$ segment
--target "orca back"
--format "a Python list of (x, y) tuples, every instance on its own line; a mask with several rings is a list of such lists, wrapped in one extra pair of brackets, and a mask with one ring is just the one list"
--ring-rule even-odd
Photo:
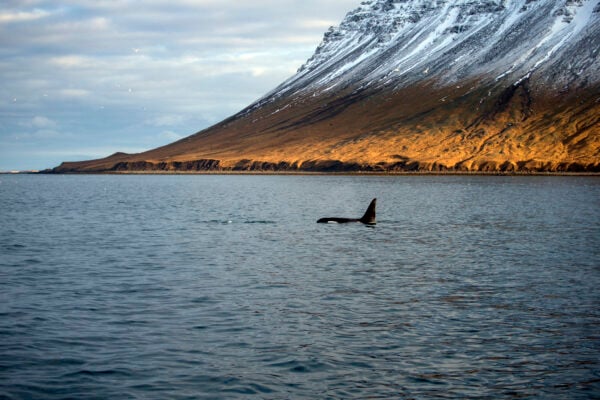
[(351, 218), (331, 217), (321, 218), (316, 223), (331, 223), (329, 222), (338, 223), (343, 223), (358, 222), (369, 225), (376, 225), (376, 199), (373, 199), (370, 204), (362, 218), (359, 219)]

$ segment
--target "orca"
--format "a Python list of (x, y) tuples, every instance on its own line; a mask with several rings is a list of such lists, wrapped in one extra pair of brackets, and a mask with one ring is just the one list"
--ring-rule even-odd
[(358, 222), (369, 225), (376, 225), (376, 198), (371, 201), (371, 202), (364, 215), (359, 219), (346, 218), (334, 217), (320, 218), (316, 223), (331, 223), (329, 222), (338, 223), (343, 223)]

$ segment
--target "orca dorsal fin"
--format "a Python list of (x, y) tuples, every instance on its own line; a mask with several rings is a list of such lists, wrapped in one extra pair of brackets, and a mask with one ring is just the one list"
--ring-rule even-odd
[(375, 225), (376, 223), (376, 198), (374, 198), (371, 202), (368, 208), (363, 216), (360, 220), (360, 222), (366, 224)]

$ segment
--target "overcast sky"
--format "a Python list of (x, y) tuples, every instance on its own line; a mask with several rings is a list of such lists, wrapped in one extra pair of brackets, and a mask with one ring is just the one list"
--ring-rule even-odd
[(313, 52), (329, 26), (339, 24), (346, 13), (359, 5), (360, 0), (81, 0), (75, 1), (1, 0), (0, 15), (0, 171), (51, 168), (62, 162), (103, 157), (118, 151), (137, 152), (163, 145), (207, 127), (240, 110), (269, 91), (295, 72)]

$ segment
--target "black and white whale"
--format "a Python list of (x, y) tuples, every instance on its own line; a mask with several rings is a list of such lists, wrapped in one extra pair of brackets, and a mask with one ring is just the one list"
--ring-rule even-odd
[(343, 223), (358, 222), (369, 225), (376, 225), (376, 198), (371, 201), (371, 202), (364, 215), (359, 219), (346, 218), (334, 217), (320, 218), (316, 223)]

